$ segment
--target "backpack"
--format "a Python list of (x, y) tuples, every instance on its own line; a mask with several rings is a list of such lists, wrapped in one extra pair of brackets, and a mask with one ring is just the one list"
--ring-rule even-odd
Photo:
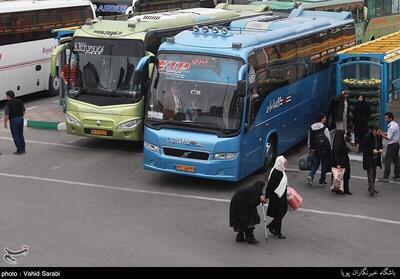
[(324, 127), (318, 130), (313, 131), (314, 135), (313, 146), (315, 149), (317, 154), (323, 157), (328, 157), (330, 156), (331, 148), (330, 143), (324, 132), (326, 128), (325, 125)]

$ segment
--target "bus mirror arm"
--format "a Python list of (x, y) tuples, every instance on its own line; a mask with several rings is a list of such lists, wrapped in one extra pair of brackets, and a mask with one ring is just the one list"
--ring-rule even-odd
[(246, 95), (246, 81), (244, 80), (239, 80), (237, 83), (237, 88), (238, 96), (241, 97), (245, 97)]
[(135, 70), (133, 79), (133, 83), (135, 86), (140, 84), (141, 83), (142, 71), (143, 70)]

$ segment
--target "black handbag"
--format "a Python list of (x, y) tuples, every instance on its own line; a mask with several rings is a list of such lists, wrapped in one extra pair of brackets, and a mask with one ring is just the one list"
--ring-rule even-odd
[(299, 169), (304, 171), (308, 171), (311, 170), (312, 164), (313, 162), (312, 157), (313, 155), (309, 153), (307, 153), (305, 154), (300, 156), (299, 159)]

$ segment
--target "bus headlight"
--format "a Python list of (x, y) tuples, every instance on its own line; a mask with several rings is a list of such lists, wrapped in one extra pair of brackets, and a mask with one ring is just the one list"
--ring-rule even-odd
[(152, 144), (145, 141), (144, 142), (144, 148), (145, 148), (149, 150), (154, 152), (159, 153), (160, 149), (157, 145)]
[(76, 118), (68, 114), (64, 114), (66, 115), (66, 119), (67, 123), (75, 126), (80, 127), (81, 125), (80, 121)]
[(214, 155), (214, 159), (217, 160), (232, 160), (236, 158), (238, 154), (238, 153), (229, 152), (227, 153), (217, 153)]
[(141, 122), (141, 120), (139, 119), (134, 119), (136, 120), (131, 120), (118, 125), (117, 128), (119, 130), (128, 130), (135, 129)]

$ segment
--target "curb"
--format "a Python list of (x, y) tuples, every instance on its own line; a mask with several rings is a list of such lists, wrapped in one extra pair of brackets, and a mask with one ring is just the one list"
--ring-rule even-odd
[(24, 122), (24, 126), (27, 127), (33, 128), (50, 130), (65, 131), (66, 129), (66, 127), (65, 122), (55, 122), (43, 121), (25, 120)]

